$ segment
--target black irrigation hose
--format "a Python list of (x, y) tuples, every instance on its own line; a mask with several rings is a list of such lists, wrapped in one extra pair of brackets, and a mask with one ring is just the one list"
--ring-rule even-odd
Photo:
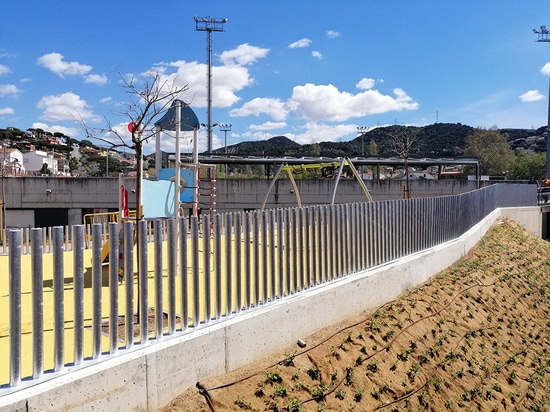
[[(476, 284), (465, 287), (458, 293), (445, 305), (435, 312), (418, 319), (407, 326), (398, 333), (382, 348), (374, 352), (365, 358), (367, 360), (382, 352), (391, 346), (399, 336), (406, 332), (412, 326), (422, 321), (426, 320), (439, 314), (449, 307), (455, 300), (465, 292), (476, 287), (490, 287), (503, 280), (500, 278), (489, 284), (484, 284), (478, 281)], [(237, 384), (260, 374), (261, 370), (246, 376), (240, 379), (207, 389), (197, 381), (196, 385), (200, 392), (205, 398), (212, 412), (215, 412), (212, 399), (209, 391), (221, 389)], [(293, 357), (300, 356), (320, 346), (337, 335), (349, 329), (357, 326), (368, 320), (368, 317), (352, 324), (345, 326), (326, 338), (309, 348), (295, 354)], [(390, 403), (391, 404), (398, 402), (411, 396), (419, 391), (427, 384), (428, 379), (423, 385), (402, 397)], [(283, 364), (286, 359), (267, 366), (267, 369)], [(345, 378), (328, 392), (327, 395), (331, 393), (338, 387), (339, 387)], [(304, 403), (318, 399), (318, 397), (312, 397), (301, 402)], [(440, 279), (435, 279), (428, 283), (423, 286), (431, 285)], [(381, 306), (380, 309), (392, 304), (392, 301)], [(388, 403), (374, 409), (378, 410), (383, 407), (387, 407)], [(459, 342), (466, 336), (467, 332), (459, 341)]]

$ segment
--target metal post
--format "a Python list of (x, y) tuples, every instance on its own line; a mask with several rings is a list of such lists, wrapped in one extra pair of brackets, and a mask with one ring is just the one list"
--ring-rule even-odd
[(54, 369), (56, 372), (61, 371), (64, 367), (64, 328), (65, 324), (64, 313), (64, 278), (63, 249), (63, 226), (57, 226), (53, 228), (53, 268), (54, 272), (53, 277), (54, 301)]
[(10, 377), (10, 386), (18, 386), (21, 382), (21, 360), (22, 358), (21, 337), (22, 328), (21, 323), (21, 230), (10, 230), (8, 234), (9, 250), (9, 285), (10, 319), (9, 323)]
[[(546, 132), (546, 167), (545, 169), (546, 173), (546, 177), (550, 177), (550, 75), (549, 78), (549, 84), (548, 107), (547, 119)], [(550, 32), (545, 25), (542, 25), (539, 30), (533, 28), (533, 32), (538, 35), (536, 42), (550, 42)]]
[[(32, 280), (33, 322), (33, 379), (39, 379), (43, 376), (44, 366), (44, 330), (43, 289), (43, 255), (42, 232), (42, 228), (33, 228), (31, 231), (31, 241), (32, 253), (31, 257), (32, 265)], [(77, 282), (75, 277), (75, 306), (78, 300), (79, 290)], [(75, 340), (77, 335), (77, 318), (75, 315)], [(75, 354), (75, 364), (79, 364), (78, 359)], [(75, 343), (75, 352), (77, 346)]]
[[(85, 248), (84, 239), (84, 225), (76, 225), (72, 227), (72, 246), (74, 257), (73, 266), (74, 288), (74, 364), (78, 365), (82, 363), (84, 359), (84, 252)], [(42, 248), (41, 242), (39, 247)]]
[(223, 32), (223, 25), (227, 22), (227, 18), (213, 18), (209, 17), (193, 17), (196, 24), (196, 31), (207, 31), (207, 62), (208, 66), (207, 79), (207, 105), (208, 109), (207, 116), (207, 135), (208, 139), (207, 144), (207, 151), (210, 155), (212, 151), (212, 74), (212, 34), (214, 31)]

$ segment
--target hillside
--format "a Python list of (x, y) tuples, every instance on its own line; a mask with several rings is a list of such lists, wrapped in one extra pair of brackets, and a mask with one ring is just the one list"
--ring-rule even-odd
[(304, 349), (290, 342), (287, 350), (274, 357), (226, 375), (204, 381), (175, 399), (160, 411), (377, 411), (544, 411), (550, 409), (550, 336), (549, 323), (550, 301), (550, 244), (527, 232), (513, 221), (505, 220), (496, 224), (468, 256), (419, 287), (410, 290), (399, 298), (348, 322), (328, 328), (310, 337), (296, 336), (307, 344)]
[[(392, 157), (397, 155), (391, 146), (392, 138), (406, 134), (415, 136), (414, 150), (409, 154), (414, 158), (445, 158), (462, 156), (465, 148), (467, 137), (473, 133), (474, 127), (460, 124), (438, 123), (421, 127), (405, 126), (391, 126), (375, 128), (346, 142), (323, 142), (301, 145), (284, 136), (276, 136), (266, 140), (243, 142), (214, 150), (213, 154), (223, 155), (227, 153), (232, 156), (251, 157), (323, 157), (327, 158), (350, 157)], [(98, 146), (87, 140), (80, 141), (59, 133), (53, 133), (39, 129), (29, 129), (25, 131), (10, 127), (6, 129), (0, 129), (0, 146), (7, 148), (17, 148), (23, 153), (34, 150), (40, 150), (54, 153), (68, 164), (72, 175), (96, 177), (105, 175), (108, 168), (109, 175), (131, 170), (134, 165), (127, 162), (129, 156), (124, 153)], [(503, 129), (499, 131), (506, 136), (511, 148), (517, 152), (546, 153), (545, 128), (535, 129)], [(144, 156), (153, 162), (154, 156), (150, 154)], [(149, 167), (154, 167), (154, 163), (150, 162)]]
[[(279, 136), (261, 141), (250, 141), (228, 146), (227, 150), (231, 155), (248, 156), (291, 156), (295, 157), (316, 156), (333, 158), (340, 157), (355, 157), (372, 155), (383, 157), (390, 157), (394, 155), (389, 144), (392, 135), (397, 135), (406, 131), (418, 134), (414, 157), (427, 158), (456, 157), (462, 154), (466, 145), (466, 138), (473, 132), (474, 128), (470, 126), (459, 124), (437, 123), (421, 127), (403, 126), (392, 126), (375, 128), (347, 142), (322, 142), (305, 145), (296, 143), (284, 136)], [(499, 131), (507, 136), (512, 149), (521, 150), (531, 150), (535, 152), (545, 152), (545, 139), (544, 134), (545, 128), (538, 129), (503, 129)], [(369, 153), (369, 146), (372, 142), (376, 143), (377, 153)], [(213, 152), (221, 155), (225, 153), (225, 148), (221, 148)]]

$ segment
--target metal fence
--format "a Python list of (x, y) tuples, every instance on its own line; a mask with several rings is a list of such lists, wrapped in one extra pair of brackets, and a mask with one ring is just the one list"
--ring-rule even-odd
[[(88, 365), (174, 335), (179, 335), (211, 323), (279, 300), (345, 276), (351, 275), (459, 237), (498, 207), (536, 206), (536, 190), (527, 185), (498, 184), (461, 195), (368, 203), (346, 204), (223, 214), (208, 216), (163, 220), (117, 223), (107, 224), (108, 239), (121, 239), (108, 243), (109, 262), (102, 263), (105, 245), (104, 225), (94, 224), (89, 231), (82, 224), (71, 228), (53, 227), (49, 236), (44, 236), (45, 229), (30, 229), (26, 239), (24, 230), (10, 230), (8, 234), (9, 256), (9, 323), (0, 327), (8, 330), (9, 361), (0, 361), (0, 368), (9, 368), (9, 381), (1, 382), (0, 394), (23, 387), (22, 383), (54, 377), (70, 368)], [(22, 250), (30, 246), (30, 266), (26, 266)], [(48, 239), (51, 260), (46, 259), (44, 239)], [(91, 251), (84, 248), (87, 241), (92, 243)]]

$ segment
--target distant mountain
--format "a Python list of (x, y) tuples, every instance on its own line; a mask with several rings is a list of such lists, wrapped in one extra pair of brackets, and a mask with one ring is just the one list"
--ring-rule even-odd
[[(227, 151), (229, 154), (233, 154), (241, 156), (283, 156), (299, 151), (302, 146), (299, 144), (284, 136), (278, 136), (262, 141), (253, 141), (243, 142), (236, 145), (228, 146)], [(213, 151), (216, 154), (225, 154), (225, 148), (221, 148)]]
[[(393, 136), (397, 136), (406, 133), (413, 133), (417, 136), (412, 157), (427, 158), (456, 157), (462, 155), (466, 145), (466, 138), (475, 131), (473, 127), (457, 123), (437, 123), (421, 127), (409, 126), (397, 126), (377, 127), (349, 141), (341, 142), (323, 142), (301, 145), (282, 135), (259, 141), (247, 141), (214, 150), (212, 154), (229, 154), (234, 156), (309, 157), (325, 157), (329, 158), (370, 156), (385, 157), (395, 156), (390, 143)], [(70, 153), (73, 149), (73, 145), (97, 147), (87, 140), (79, 141), (59, 133), (52, 133), (38, 129), (29, 129), (25, 131), (14, 128), (0, 129), (0, 143), (7, 147), (20, 147), (25, 152), (24, 144), (31, 143), (39, 150), (52, 150), (59, 153)], [(506, 135), (512, 149), (517, 151), (546, 152), (546, 126), (538, 129), (500, 129), (500, 132)], [(376, 147), (376, 154), (369, 151), (372, 147)]]
[[(473, 127), (456, 123), (437, 123), (421, 127), (407, 126), (391, 126), (375, 128), (366, 133), (346, 142), (321, 142), (313, 144), (301, 145), (284, 136), (278, 136), (262, 141), (250, 141), (228, 146), (227, 151), (230, 155), (241, 156), (281, 156), (304, 157), (308, 156), (333, 158), (340, 157), (357, 157), (373, 155), (381, 157), (388, 157), (395, 156), (391, 147), (391, 138), (402, 133), (413, 133), (417, 135), (413, 157), (426, 158), (456, 157), (462, 155), (466, 144), (466, 138), (475, 131)], [(528, 150), (536, 152), (545, 152), (545, 126), (538, 129), (501, 129), (501, 133), (506, 134), (512, 148), (516, 150)], [(377, 154), (368, 153), (373, 141), (377, 150)], [(225, 154), (225, 148), (221, 148), (214, 151), (214, 153)]]

